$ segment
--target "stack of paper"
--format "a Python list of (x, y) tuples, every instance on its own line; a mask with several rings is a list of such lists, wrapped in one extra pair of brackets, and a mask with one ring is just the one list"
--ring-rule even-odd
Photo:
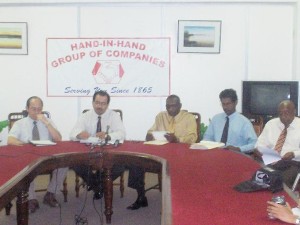
[(30, 143), (36, 146), (43, 146), (56, 145), (56, 143), (49, 140), (31, 140)]
[(144, 144), (155, 145), (163, 145), (168, 143), (168, 141), (158, 140), (154, 140), (152, 141), (148, 141), (144, 142)]
[(220, 142), (206, 141), (202, 141), (199, 143), (195, 143), (190, 146), (190, 149), (195, 149), (204, 150), (223, 147), (225, 146), (225, 144)]

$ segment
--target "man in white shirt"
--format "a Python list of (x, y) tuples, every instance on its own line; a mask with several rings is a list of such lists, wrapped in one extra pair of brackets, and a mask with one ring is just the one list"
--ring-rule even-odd
[[(93, 110), (89, 110), (81, 115), (78, 120), (71, 132), (70, 136), (71, 140), (84, 140), (90, 137), (97, 137), (101, 140), (116, 142), (114, 141), (123, 142), (125, 138), (125, 128), (122, 122), (120, 115), (116, 112), (110, 109), (108, 109), (110, 101), (110, 97), (108, 93), (104, 91), (99, 91), (94, 93), (92, 105), (93, 105)], [(90, 167), (85, 165), (79, 165), (72, 168), (88, 185), (88, 190), (93, 190), (95, 194), (94, 195), (94, 199), (99, 199), (103, 197), (102, 176), (99, 170), (95, 174)], [(125, 168), (121, 166), (114, 165), (112, 169), (112, 179), (115, 179), (121, 175)]]
[[(277, 162), (269, 166), (275, 169), (282, 171), (283, 179), (286, 184), (290, 187), (292, 186), (297, 175), (300, 170), (300, 118), (295, 117), (296, 111), (294, 103), (288, 100), (284, 100), (279, 104), (278, 111), (279, 118), (272, 119), (266, 124), (261, 134), (258, 138), (256, 145), (256, 147), (258, 150), (262, 147), (276, 150), (281, 154), (282, 159)], [(285, 140), (281, 142), (280, 148), (278, 150), (279, 139), (285, 129), (286, 131)]]
[[(26, 109), (28, 113), (28, 116), (15, 122), (8, 135), (8, 145), (16, 145), (20, 146), (29, 142), (34, 139), (33, 134), (33, 128), (36, 123), (38, 131), (38, 139), (41, 140), (61, 141), (62, 138), (60, 132), (56, 128), (54, 124), (51, 119), (47, 118), (42, 114), (43, 106), (43, 102), (40, 98), (36, 96), (31, 96), (27, 101), (26, 105)], [(52, 207), (60, 206), (55, 197), (55, 193), (59, 192), (67, 173), (68, 168), (60, 168), (52, 171), (52, 178), (48, 186), (46, 195), (44, 197), (44, 203)], [(39, 204), (36, 198), (35, 189), (33, 180), (29, 187), (29, 209), (32, 214), (39, 208)]]

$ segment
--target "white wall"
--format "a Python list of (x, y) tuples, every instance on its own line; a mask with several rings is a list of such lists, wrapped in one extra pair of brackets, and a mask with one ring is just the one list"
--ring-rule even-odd
[[(62, 4), (58, 3), (44, 4), (40, 3), (26, 4), (5, 4), (6, 1), (0, 0), (0, 22), (28, 22), (29, 55), (0, 55), (0, 121), (6, 119), (9, 112), (24, 110), (27, 98), (33, 95), (39, 95), (44, 101), (44, 109), (50, 111), (53, 119), (62, 133), (64, 140), (68, 139), (69, 133), (82, 109), (91, 108), (91, 97), (46, 97), (46, 38), (53, 37), (171, 37), (171, 93), (181, 96), (184, 109), (201, 112), (203, 122), (208, 123), (208, 119), (222, 110), (218, 97), (219, 92), (227, 87), (236, 89), (241, 101), (241, 88), (242, 80), (299, 80), (298, 61), (299, 49), (298, 42), (299, 6), (298, 1), (265, 1), (261, 3), (214, 1), (209, 2), (197, 1), (193, 3), (184, 3), (173, 1), (168, 3), (164, 1), (153, 3), (144, 1), (140, 3), (130, 3), (126, 1), (116, 1), (112, 3), (107, 3), (100, 1), (93, 3), (78, 3)], [(177, 28), (178, 20), (222, 20), (221, 45), (221, 54), (177, 53)], [(165, 98), (153, 97), (113, 97), (109, 108), (119, 108), (123, 110), (124, 116), (124, 123), (127, 130), (127, 139), (143, 140), (147, 130), (153, 122), (156, 114), (160, 111), (165, 109)], [(8, 131), (3, 131), (1, 135), (4, 143)], [(238, 107), (239, 112), (241, 108), (241, 102)]]

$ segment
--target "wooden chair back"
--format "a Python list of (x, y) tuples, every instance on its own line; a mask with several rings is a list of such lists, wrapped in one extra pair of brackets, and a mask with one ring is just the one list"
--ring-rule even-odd
[(201, 126), (201, 117), (200, 113), (194, 112), (188, 112), (191, 114), (195, 117), (196, 122), (197, 126), (197, 138), (196, 143), (200, 142), (201, 136), (201, 128), (200, 130)]
[[(13, 125), (16, 121), (28, 116), (28, 112), (25, 110), (21, 111), (23, 112), (13, 112), (8, 115), (8, 119), (9, 123), (8, 126), (8, 130), (10, 130), (11, 129)], [(50, 118), (50, 113), (47, 111), (42, 111), (43, 114), (48, 118)]]
[[(120, 116), (120, 117), (123, 122), (123, 115), (122, 110), (118, 109), (113, 109), (113, 111), (117, 112)], [(84, 109), (82, 113), (84, 113), (90, 110), (91, 109)]]
[(256, 115), (250, 115), (246, 114), (246, 116), (244, 113), (244, 117), (245, 116), (249, 119), (252, 124), (255, 131), (258, 137), (260, 135), (264, 127), (264, 121), (262, 116)]

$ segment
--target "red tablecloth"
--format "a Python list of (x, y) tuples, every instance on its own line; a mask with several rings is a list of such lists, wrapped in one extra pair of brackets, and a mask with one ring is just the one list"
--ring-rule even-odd
[[(180, 225), (219, 224), (231, 225), (244, 224), (254, 225), (271, 224), (282, 224), (276, 220), (269, 220), (266, 211), (266, 201), (271, 199), (273, 195), (270, 191), (263, 191), (252, 193), (239, 193), (234, 190), (233, 186), (245, 180), (250, 179), (253, 173), (259, 168), (259, 164), (248, 157), (241, 154), (222, 149), (206, 150), (191, 150), (187, 144), (168, 144), (159, 146), (149, 145), (145, 145), (141, 142), (126, 142), (115, 149), (106, 149), (106, 151), (119, 151), (150, 154), (164, 158), (168, 161), (171, 181), (172, 220), (174, 225)], [(11, 146), (0, 147), (0, 187), (30, 163), (43, 156), (47, 157), (55, 154), (77, 152), (88, 152), (90, 147), (74, 142), (61, 142), (54, 146), (37, 147), (30, 145), (26, 145), (21, 147)], [(286, 193), (281, 192), (288, 200), (290, 200)], [(101, 149), (95, 148), (96, 151)]]

